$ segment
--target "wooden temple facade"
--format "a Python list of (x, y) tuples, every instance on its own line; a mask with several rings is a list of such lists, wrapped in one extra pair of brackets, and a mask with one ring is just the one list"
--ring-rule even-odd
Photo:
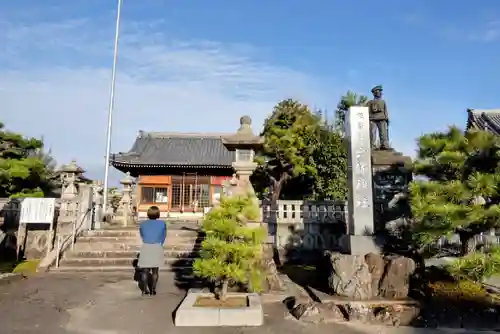
[(147, 133), (141, 130), (129, 152), (113, 154), (111, 158), (111, 165), (121, 171), (137, 178), (137, 209), (140, 217), (144, 217), (147, 210), (151, 205), (159, 206), (163, 216), (168, 214), (173, 215), (200, 215), (217, 200), (222, 192), (222, 183), (232, 177), (233, 173), (232, 165), (235, 155), (235, 151), (230, 151), (222, 144), (222, 137), (228, 134), (178, 133)]

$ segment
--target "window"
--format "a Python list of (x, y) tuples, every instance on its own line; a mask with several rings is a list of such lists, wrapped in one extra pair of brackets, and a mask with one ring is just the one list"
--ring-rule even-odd
[(181, 198), (182, 188), (182, 184), (172, 184), (172, 198), (171, 207), (174, 208), (180, 208), (182, 203)]
[(152, 203), (167, 204), (168, 202), (168, 188), (160, 187), (156, 187), (144, 186), (142, 187), (141, 196), (141, 202), (144, 203)]

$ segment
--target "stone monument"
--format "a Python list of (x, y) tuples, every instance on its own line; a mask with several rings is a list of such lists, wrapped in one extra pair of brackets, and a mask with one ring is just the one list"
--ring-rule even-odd
[(342, 238), (341, 242), (342, 248), (349, 253), (355, 255), (364, 255), (371, 252), (380, 252), (373, 237), (374, 227), (374, 214), (372, 180), (372, 173), (370, 131), (370, 121), (369, 108), (364, 106), (354, 106), (349, 108), (345, 118), (345, 130), (348, 147), (348, 184), (349, 188), (347, 230), (347, 235)]

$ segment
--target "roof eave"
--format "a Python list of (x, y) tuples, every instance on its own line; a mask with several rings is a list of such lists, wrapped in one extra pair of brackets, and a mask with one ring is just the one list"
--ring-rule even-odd
[(118, 168), (118, 167), (141, 168), (232, 168), (232, 166), (230, 165), (202, 164), (190, 164), (186, 163), (182, 164), (162, 164), (146, 163), (142, 163), (124, 162), (112, 161), (111, 163), (113, 167)]

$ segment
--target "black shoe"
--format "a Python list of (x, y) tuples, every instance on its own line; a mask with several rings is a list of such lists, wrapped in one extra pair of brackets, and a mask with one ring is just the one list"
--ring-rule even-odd
[(142, 296), (151, 294), (147, 291), (143, 291), (142, 294)]
[(156, 290), (152, 290), (151, 293), (151, 295), (156, 295), (156, 293), (157, 295)]

